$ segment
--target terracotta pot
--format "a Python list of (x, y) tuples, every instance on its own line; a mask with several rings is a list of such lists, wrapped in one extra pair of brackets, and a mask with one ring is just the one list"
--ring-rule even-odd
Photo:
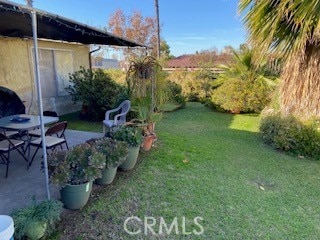
[(145, 136), (143, 139), (142, 147), (141, 145), (143, 151), (149, 151), (151, 148), (153, 143), (156, 138), (156, 135), (155, 134), (152, 134)]

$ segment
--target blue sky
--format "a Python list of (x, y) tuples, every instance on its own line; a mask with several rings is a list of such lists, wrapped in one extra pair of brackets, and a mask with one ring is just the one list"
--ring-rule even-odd
[[(238, 0), (198, 0), (194, 1), (178, 0), (159, 0), (160, 19), (160, 23), (162, 27), (161, 37), (166, 40), (170, 47), (171, 53), (176, 56), (187, 54), (216, 47), (220, 50), (226, 45), (230, 45), (237, 48), (241, 43), (245, 42), (245, 31), (241, 21), (241, 17), (237, 15), (237, 8)], [(127, 16), (135, 10), (139, 11), (145, 16), (155, 16), (155, 11), (154, 0), (34, 0), (34, 7), (46, 11), (53, 13), (96, 27), (106, 27), (109, 16), (118, 9), (122, 9)], [(25, 0), (12, 0), (23, 5)]]

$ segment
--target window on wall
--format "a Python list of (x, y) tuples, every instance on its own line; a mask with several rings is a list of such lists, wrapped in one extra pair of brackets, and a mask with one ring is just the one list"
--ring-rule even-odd
[(42, 95), (45, 99), (46, 98), (69, 95), (66, 89), (70, 84), (69, 79), (69, 73), (72, 73), (74, 69), (73, 66), (73, 56), (72, 51), (51, 49), (39, 49), (39, 59), (40, 75)]

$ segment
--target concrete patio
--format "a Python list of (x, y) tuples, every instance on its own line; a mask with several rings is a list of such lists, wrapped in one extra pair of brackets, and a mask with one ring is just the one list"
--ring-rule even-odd
[[(41, 153), (38, 154), (29, 170), (27, 170), (27, 165), (23, 158), (15, 152), (13, 152), (11, 157), (12, 161), (9, 168), (9, 174), (8, 178), (5, 178), (5, 165), (0, 165), (0, 215), (4, 214), (8, 215), (15, 209), (29, 205), (35, 199), (38, 201), (46, 198), (45, 181), (45, 176), (41, 169)], [(73, 146), (86, 141), (87, 139), (102, 137), (103, 133), (97, 133), (80, 131), (70, 130), (66, 130), (66, 136), (69, 146)], [(60, 198), (59, 192), (56, 186), (50, 185), (51, 191), (51, 197), (56, 199)]]

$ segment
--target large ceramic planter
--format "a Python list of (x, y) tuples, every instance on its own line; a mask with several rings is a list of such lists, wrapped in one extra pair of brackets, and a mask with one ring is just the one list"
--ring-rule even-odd
[(78, 185), (67, 185), (63, 188), (60, 191), (61, 196), (61, 200), (64, 204), (66, 208), (74, 210), (79, 209), (85, 206), (88, 201), (92, 188), (92, 181), (90, 181), (90, 182)]
[(102, 171), (102, 177), (98, 179), (96, 179), (95, 183), (99, 184), (100, 185), (107, 185), (112, 183), (116, 175), (117, 171), (117, 167), (113, 168), (107, 168)]
[(140, 146), (134, 147), (129, 146), (128, 151), (128, 155), (124, 163), (119, 166), (120, 169), (124, 171), (127, 171), (132, 169), (135, 165), (136, 164), (139, 152)]

